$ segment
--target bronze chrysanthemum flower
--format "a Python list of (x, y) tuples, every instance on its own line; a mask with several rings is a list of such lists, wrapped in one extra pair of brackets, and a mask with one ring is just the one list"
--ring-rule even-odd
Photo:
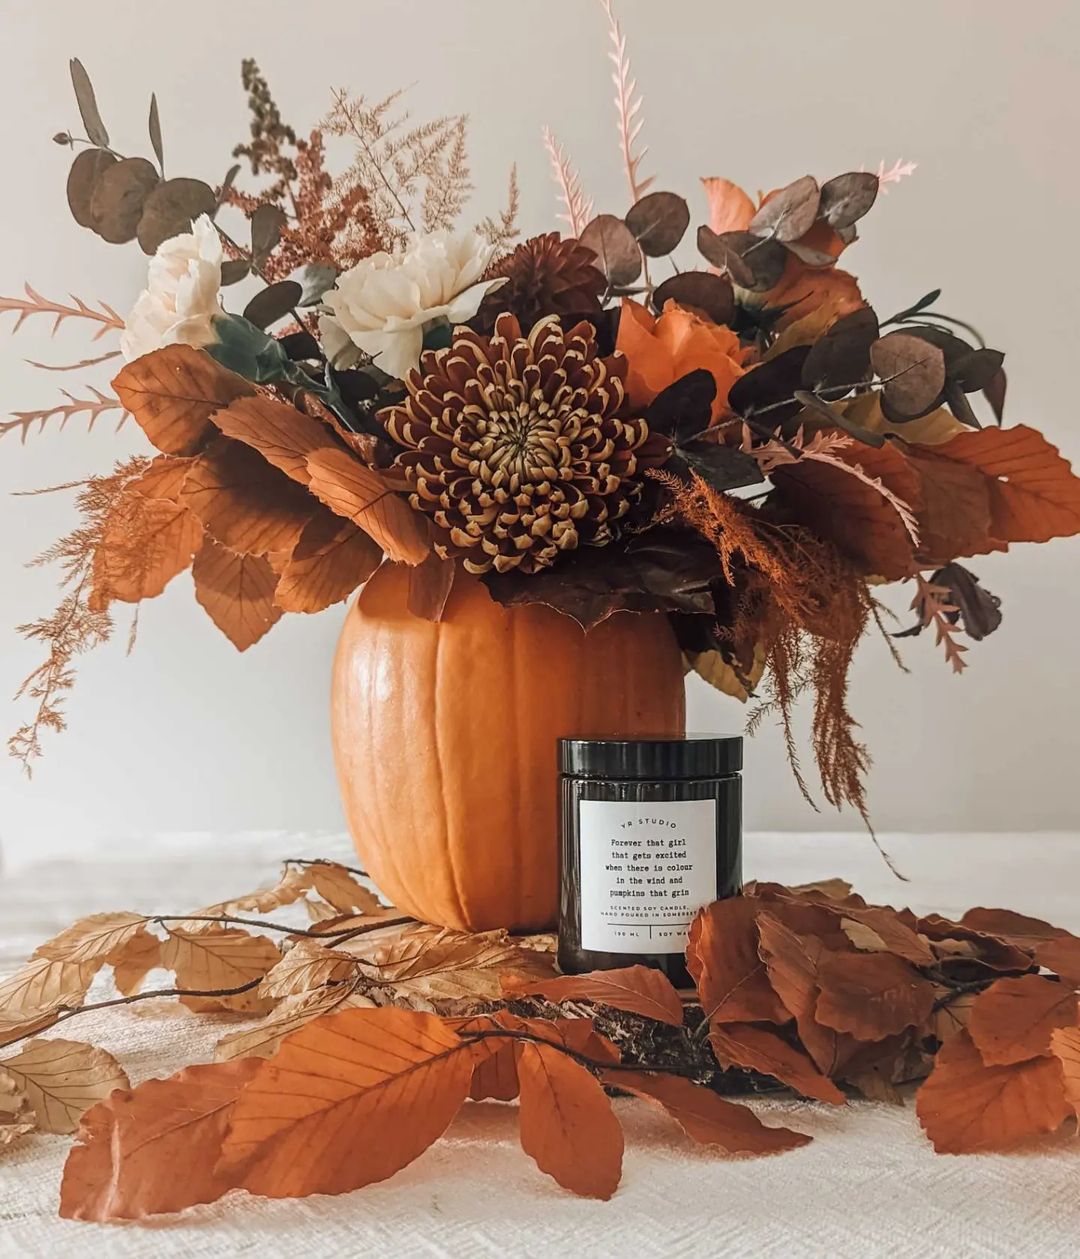
[(420, 367), (409, 374), (406, 402), (381, 413), (388, 433), (403, 449), (394, 462), (406, 477), (413, 506), (433, 519), (438, 553), (461, 558), (468, 572), (530, 572), (550, 566), (562, 553), (585, 544), (602, 545), (614, 537), (614, 527), (640, 493), (643, 468), (667, 455), (667, 443), (650, 439), (645, 419), (623, 416), (625, 359), (598, 356), (592, 325), (583, 322), (565, 332), (555, 318), (543, 319), (524, 337), (516, 317), (503, 314), (490, 337), (459, 328), (450, 347), (423, 355)]

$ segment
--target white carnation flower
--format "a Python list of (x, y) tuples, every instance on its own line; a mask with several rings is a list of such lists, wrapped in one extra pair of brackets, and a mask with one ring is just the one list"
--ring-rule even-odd
[(180, 343), (200, 347), (213, 343), (217, 339), (212, 327), (213, 318), (222, 313), (219, 295), (221, 283), (222, 247), (216, 230), (208, 215), (201, 215), (193, 224), (193, 231), (165, 240), (149, 263), (147, 288), (140, 295), (126, 321), (119, 345), (128, 362), (167, 345)]
[(374, 358), (376, 365), (392, 377), (403, 378), (419, 362), (426, 325), (443, 318), (452, 325), (462, 323), (475, 315), (486, 292), (503, 280), (481, 281), (495, 251), (478, 234), (443, 231), (414, 236), (405, 251), (393, 255), (380, 250), (338, 277), (335, 288), (326, 293), (323, 300), (333, 313), (319, 320), (324, 346), (332, 364), (341, 367), (356, 361), (358, 350)]

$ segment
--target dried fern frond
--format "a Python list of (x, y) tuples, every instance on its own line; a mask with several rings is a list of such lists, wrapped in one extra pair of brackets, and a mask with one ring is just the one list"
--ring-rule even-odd
[(579, 175), (572, 165), (564, 150), (548, 127), (544, 127), (544, 144), (552, 166), (553, 175), (558, 189), (558, 197), (566, 212), (557, 216), (569, 226), (571, 236), (578, 237), (593, 216), (593, 201), (585, 196)]
[(640, 164), (648, 152), (647, 146), (637, 147), (639, 136), (644, 123), (640, 115), (642, 103), (626, 49), (626, 40), (615, 14), (613, 0), (599, 0), (607, 18), (612, 49), (608, 55), (614, 67), (612, 79), (616, 89), (615, 101), (618, 114), (618, 125), (620, 149), (632, 204), (636, 203), (649, 189), (655, 180), (651, 177), (642, 179), (639, 173)]
[(122, 331), (124, 327), (124, 320), (109, 304), (99, 301), (96, 309), (72, 294), (71, 300), (75, 305), (67, 305), (44, 298), (27, 283), (24, 287), (26, 298), (0, 297), (0, 315), (11, 312), (16, 314), (16, 321), (12, 331), (16, 332), (29, 317), (40, 314), (50, 315), (54, 321), (52, 329), (53, 335), (67, 319), (84, 319), (98, 324), (93, 340), (98, 340), (111, 330)]
[(0, 422), (0, 438), (12, 431), (19, 431), (23, 443), (36, 423), (39, 433), (50, 421), (58, 419), (61, 431), (74, 416), (86, 417), (88, 430), (92, 430), (99, 417), (109, 411), (121, 411), (117, 425), (118, 430), (130, 415), (118, 398), (103, 393), (95, 387), (89, 386), (92, 398), (78, 398), (65, 390), (61, 391), (67, 401), (45, 409), (13, 412), (10, 420)]
[(511, 166), (506, 210), (501, 211), (497, 220), (491, 216), (487, 216), (477, 225), (477, 230), (496, 251), (496, 255), (501, 254), (520, 236), (517, 220), (520, 208), (520, 192), (517, 174), (517, 167), (516, 163)]
[(44, 731), (62, 731), (66, 724), (64, 702), (75, 681), (74, 659), (108, 640), (114, 626), (106, 608), (91, 608), (94, 560), (102, 541), (110, 512), (127, 485), (146, 470), (150, 462), (141, 456), (118, 463), (111, 474), (55, 489), (80, 488), (76, 503), (82, 518), (80, 525), (34, 560), (33, 565), (59, 564), (64, 595), (53, 614), (18, 627), (18, 632), (30, 640), (46, 645), (46, 659), (24, 680), (15, 697), (37, 701), (36, 714), (9, 738), (9, 753), (21, 762), (28, 777), (42, 752), (41, 739)]
[(947, 587), (934, 583), (918, 571), (911, 575), (916, 587), (916, 593), (910, 606), (916, 613), (923, 628), (933, 626), (935, 630), (935, 645), (943, 647), (946, 660), (955, 674), (961, 672), (968, 666), (963, 654), (969, 649), (956, 638), (960, 631), (955, 620), (959, 610), (950, 600), (950, 592)]
[(375, 219), (390, 245), (399, 245), (424, 221), (426, 199), (431, 192), (428, 212), (446, 224), (452, 213), (455, 197), (463, 198), (466, 190), (454, 180), (447, 183), (455, 152), (463, 156), (465, 118), (446, 116), (412, 126), (408, 111), (394, 112), (402, 94), (399, 90), (373, 104), (363, 96), (350, 97), (342, 88), (333, 93), (334, 105), (320, 126), (328, 134), (349, 139), (354, 143), (354, 160), (336, 182), (345, 186), (363, 185), (368, 190)]
[(50, 364), (27, 359), (26, 361), (29, 365), (41, 370), (47, 371), (60, 372), (83, 369), (98, 365), (114, 358), (120, 357), (121, 351), (113, 350), (97, 356), (65, 364)]

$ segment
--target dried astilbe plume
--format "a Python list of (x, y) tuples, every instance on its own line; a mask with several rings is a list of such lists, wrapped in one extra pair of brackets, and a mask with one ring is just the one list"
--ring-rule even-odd
[(804, 796), (811, 799), (799, 765), (792, 723), (794, 704), (808, 689), (814, 697), (812, 744), (825, 798), (834, 806), (851, 805), (868, 820), (864, 776), (869, 766), (869, 754), (855, 736), (857, 724), (848, 709), (848, 680), (855, 649), (873, 617), (873, 603), (865, 582), (831, 545), (799, 527), (773, 525), (744, 503), (713, 490), (696, 477), (691, 484), (663, 472), (654, 474), (672, 491), (675, 511), (717, 547), (725, 578), (735, 591), (733, 620), (727, 631), (733, 644), (763, 650), (767, 668), (763, 702), (751, 719), (751, 730), (768, 712), (778, 712), (792, 768)]
[(51, 616), (19, 626), (18, 631), (30, 640), (43, 643), (48, 651), (45, 660), (23, 682), (16, 696), (38, 701), (34, 718), (19, 728), (8, 741), (9, 751), (21, 763), (29, 776), (34, 761), (42, 754), (41, 737), (45, 730), (62, 731), (66, 724), (63, 701), (75, 682), (74, 658), (109, 640), (114, 625), (106, 607), (94, 603), (93, 594), (95, 559), (103, 543), (109, 518), (128, 485), (147, 470), (150, 461), (139, 456), (117, 464), (112, 473), (54, 489), (80, 489), (75, 503), (83, 519), (77, 528), (62, 538), (34, 561), (34, 565), (60, 564), (63, 598)]

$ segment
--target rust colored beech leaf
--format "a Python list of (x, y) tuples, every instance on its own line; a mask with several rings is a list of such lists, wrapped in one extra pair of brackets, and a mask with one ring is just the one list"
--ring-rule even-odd
[(1080, 984), (1080, 940), (1072, 936), (1065, 936), (1038, 944), (1035, 950), (1035, 959), (1039, 965), (1053, 971), (1073, 984)]
[(772, 1030), (747, 1023), (714, 1025), (710, 1033), (710, 1042), (721, 1066), (740, 1066), (771, 1076), (807, 1097), (833, 1104), (844, 1104), (844, 1095), (834, 1083), (821, 1074), (803, 1051), (791, 1045)]
[(141, 928), (110, 952), (104, 961), (113, 967), (113, 980), (119, 992), (126, 997), (138, 991), (149, 972), (162, 966), (161, 957), (162, 942), (158, 937)]
[(620, 1088), (662, 1106), (692, 1139), (703, 1144), (716, 1145), (732, 1155), (764, 1155), (784, 1152), (809, 1143), (811, 1137), (785, 1128), (773, 1128), (762, 1123), (748, 1107), (725, 1100), (711, 1090), (676, 1076), (609, 1070), (601, 1073), (602, 1082), (610, 1086)]
[(847, 1032), (861, 1040), (874, 1041), (900, 1032), (909, 1027), (920, 1027), (929, 1019), (935, 999), (934, 985), (900, 958), (890, 953), (849, 953), (832, 955), (823, 960), (818, 973), (819, 995), (815, 1015), (819, 1022), (838, 1031)]
[(963, 925), (978, 931), (998, 936), (1024, 947), (1032, 947), (1044, 941), (1073, 938), (1069, 932), (1044, 921), (1009, 910), (977, 907), (967, 911), (960, 920)]
[(908, 462), (918, 475), (921, 492), (921, 506), (917, 514), (920, 539), (918, 556), (922, 564), (940, 566), (959, 557), (982, 553), (990, 548), (990, 495), (985, 481), (973, 468), (944, 459), (934, 458), (928, 453), (935, 446), (922, 457), (908, 451)]
[(991, 543), (982, 550), (1001, 549), (995, 544), (1017, 542), (1042, 542), (1080, 532), (1080, 478), (1074, 475), (1067, 460), (1037, 431), (1021, 424), (1007, 428), (992, 427), (976, 431), (964, 431), (933, 450), (935, 455), (976, 469), (985, 478), (989, 494)]
[(214, 415), (214, 423), (225, 435), (254, 449), (269, 463), (302, 485), (307, 485), (310, 479), (306, 456), (317, 450), (335, 445), (331, 432), (322, 422), (297, 410), (295, 406), (261, 395), (238, 399)]
[(939, 1050), (933, 1070), (916, 1095), (916, 1114), (938, 1153), (962, 1154), (1010, 1149), (1039, 1134), (1056, 1131), (1071, 1112), (1063, 1083), (1062, 1068), (1057, 1058), (1038, 1058), (1022, 1063), (1006, 1065), (986, 1065), (967, 1031), (960, 1031)]
[(541, 996), (553, 1001), (578, 1000), (593, 1002), (630, 1012), (680, 1028), (683, 1022), (683, 1008), (678, 993), (664, 974), (654, 969), (642, 965), (580, 975), (561, 976), (533, 983), (510, 978), (503, 985), (503, 991), (509, 995), (530, 995)]
[(306, 491), (264, 460), (259, 454), (237, 441), (218, 439), (192, 465), (184, 484), (182, 501), (219, 543), (238, 553), (256, 555), (290, 551), (297, 542), (305, 525), (312, 515), (313, 505)]
[(1056, 1029), (1051, 1036), (1051, 1049), (1061, 1068), (1067, 1101), (1080, 1120), (1080, 1027)]
[(271, 1197), (293, 1197), (319, 1193), (344, 1193), (387, 1178), (418, 1157), (444, 1132), (468, 1094), (475, 1052), (438, 1017), (418, 1012), (387, 1008), (350, 1010), (319, 1019), (284, 1039), (274, 1059), (262, 1061), (236, 1102), (220, 1168), (228, 1174), (239, 1173), (239, 1183), (253, 1193)]
[(1078, 1015), (1077, 996), (1070, 986), (1036, 975), (999, 979), (974, 999), (967, 1028), (984, 1062), (990, 1065), (1007, 1065), (1050, 1054), (1051, 1035), (1054, 1029), (1075, 1026)]
[(72, 1006), (80, 1005), (101, 962), (81, 962), (36, 958), (0, 984), (0, 1019), (5, 1023), (30, 1023), (61, 1005)]
[(519, 1084), (517, 1066), (517, 1046), (511, 1043), (502, 1045), (476, 1062), (469, 1091), (470, 1099), (479, 1101), (486, 1100), (512, 1101), (519, 1096)]
[(274, 1055), (282, 1041), (289, 1035), (324, 1015), (353, 1008), (374, 1008), (374, 1002), (353, 992), (351, 984), (341, 983), (336, 985), (295, 994), (282, 1000), (270, 1014), (254, 1027), (226, 1035), (216, 1044), (214, 1057), (216, 1061), (225, 1061), (241, 1058), (268, 1058)]
[(968, 925), (951, 921), (936, 914), (932, 914), (917, 920), (917, 931), (938, 946), (935, 950), (946, 954), (953, 949), (957, 942), (966, 946), (962, 951), (963, 956), (977, 960), (990, 969), (997, 971), (1025, 971), (1031, 968), (1033, 960), (1033, 952), (989, 933), (977, 930)]
[(267, 560), (261, 556), (235, 554), (208, 537), (194, 559), (193, 570), (196, 598), (215, 624), (239, 651), (246, 650), (264, 636), (282, 614), (273, 602), (277, 577)]
[(845, 912), (840, 921), (841, 928), (854, 946), (861, 951), (890, 952), (914, 965), (925, 966), (934, 964), (935, 957), (928, 943), (894, 910), (888, 907), (870, 907), (865, 909), (853, 909)]
[(134, 1090), (114, 1093), (110, 1099), (95, 1106), (83, 1116), (78, 1142), (68, 1155), (61, 1188), (60, 1214), (63, 1218), (103, 1222), (179, 1211), (190, 1206), (215, 1200), (232, 1187), (232, 1182), (215, 1169), (233, 1104), (241, 1087), (257, 1071), (257, 1061), (245, 1059), (233, 1063), (192, 1066), (167, 1079), (146, 1081)]
[(583, 1196), (609, 1199), (616, 1190), (621, 1176), (623, 1137), (609, 1100), (598, 1080), (586, 1069), (552, 1046), (523, 1042), (518, 1056), (520, 1140), (524, 1151), (561, 1186)]
[(45, 1132), (63, 1134), (74, 1132), (83, 1113), (96, 1103), (109, 1097), (114, 1089), (128, 1089), (129, 1082), (124, 1070), (111, 1054), (88, 1044), (56, 1038), (31, 1040), (22, 1046), (19, 1053), (0, 1062), (0, 1077), (7, 1075), (24, 1092), (34, 1111), (38, 1127)]
[(382, 552), (375, 541), (352, 523), (327, 511), (312, 518), (305, 527), (296, 546), (281, 571), (275, 594), (275, 602), (283, 611), (315, 613), (347, 598), (372, 575), (382, 559)]
[(829, 1077), (835, 1073), (842, 1059), (851, 1055), (858, 1046), (853, 1039), (817, 1022), (815, 1012), (818, 999), (818, 972), (821, 961), (830, 955), (817, 936), (796, 934), (771, 913), (761, 913), (758, 918), (761, 952), (772, 984), (796, 1022), (801, 1042), (821, 1072)]
[[(778, 467), (770, 474), (785, 500), (794, 508), (798, 519), (855, 560), (864, 571), (893, 580), (909, 575), (914, 557), (914, 544), (896, 508), (872, 485), (837, 466), (802, 458), (792, 464)], [(852, 466), (857, 465), (869, 477), (879, 480), (911, 509), (919, 507), (919, 484), (906, 459), (894, 445), (887, 444), (878, 449), (860, 444), (837, 451), (835, 458)]]
[(392, 561), (413, 565), (421, 563), (432, 550), (425, 520), (375, 470), (366, 466), (343, 449), (335, 447), (311, 452), (307, 457), (311, 491), (330, 509), (344, 518), (352, 521), (374, 539)]
[(702, 909), (691, 925), (686, 953), (688, 969), (696, 984), (704, 1012), (714, 1026), (726, 1023), (759, 1021), (785, 1023), (790, 1015), (771, 985), (764, 964), (759, 956), (756, 920), (761, 906), (750, 898), (736, 897), (714, 902)]
[(221, 366), (206, 353), (180, 344), (162, 348), (127, 364), (112, 382), (119, 399), (140, 425), (153, 445), (166, 454), (191, 455), (198, 451), (214, 431), (211, 418), (214, 413), (240, 396), (253, 393), (253, 386)]
[(357, 970), (357, 959), (347, 953), (328, 948), (309, 938), (300, 938), (263, 978), (259, 991), (268, 997), (282, 998), (324, 987), (330, 983), (339, 984), (353, 976)]

